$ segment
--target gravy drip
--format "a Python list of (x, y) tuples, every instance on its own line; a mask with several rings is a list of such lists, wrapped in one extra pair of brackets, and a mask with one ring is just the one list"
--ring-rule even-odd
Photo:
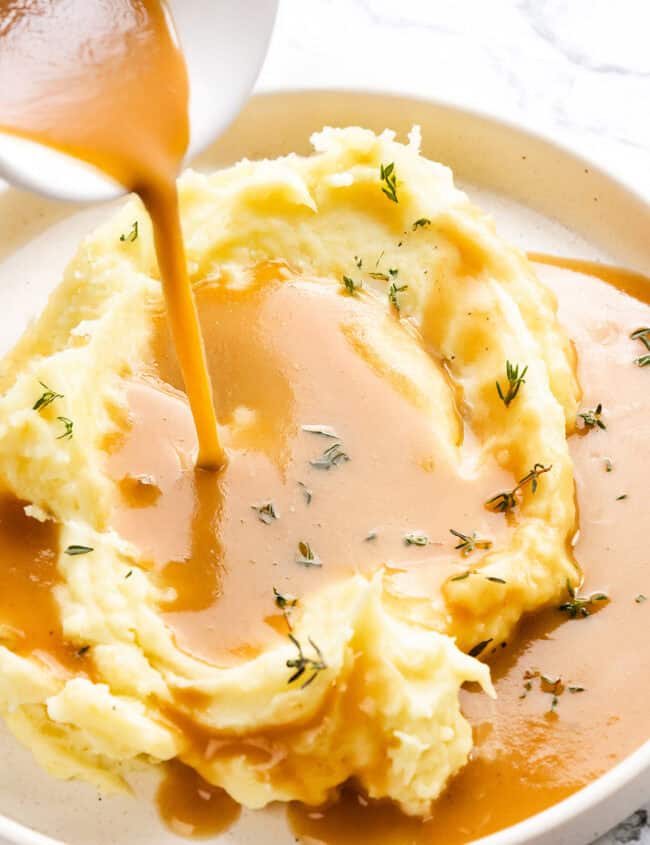
[(0, 131), (30, 139), (69, 154), (95, 166), (141, 197), (153, 222), (156, 251), (170, 327), (198, 435), (198, 464), (205, 468), (217, 468), (224, 463), (194, 301), (187, 273), (175, 181), (188, 145), (188, 81), (184, 59), (175, 38), (166, 7), (160, 0), (71, 0), (62, 2), (0, 0)]

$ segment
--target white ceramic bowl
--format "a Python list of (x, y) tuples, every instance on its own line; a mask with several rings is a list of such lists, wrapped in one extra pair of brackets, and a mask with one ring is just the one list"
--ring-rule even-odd
[[(219, 142), (196, 160), (197, 168), (213, 169), (245, 157), (275, 156), (294, 150), (307, 153), (309, 133), (325, 125), (361, 124), (377, 130), (389, 127), (404, 135), (415, 122), (422, 127), (424, 154), (451, 165), (461, 183), (481, 205), (493, 211), (500, 229), (510, 240), (527, 249), (609, 261), (650, 273), (650, 204), (600, 168), (546, 139), (489, 116), (426, 100), (350, 91), (271, 92), (254, 98)], [(52, 836), (71, 845), (169, 845), (180, 841), (160, 826), (149, 799), (155, 785), (151, 777), (138, 780), (139, 802), (128, 797), (100, 800), (94, 790), (82, 784), (61, 783), (47, 778), (9, 735), (0, 733), (0, 813), (0, 838), (22, 845), (52, 845)], [(82, 234), (108, 213), (107, 206), (83, 211), (8, 189), (0, 193), (0, 355), (14, 343), (27, 320), (40, 309)], [(551, 845), (579, 845), (593, 840), (650, 798), (650, 741), (585, 789), (547, 811), (481, 841), (481, 845)], [(279, 845), (294, 843), (279, 809), (266, 813), (244, 813), (239, 823), (218, 841), (232, 845)]]

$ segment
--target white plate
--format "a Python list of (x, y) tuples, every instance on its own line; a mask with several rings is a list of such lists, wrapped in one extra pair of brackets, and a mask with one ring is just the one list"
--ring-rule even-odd
[[(245, 157), (255, 158), (309, 150), (308, 136), (324, 125), (360, 124), (378, 130), (389, 127), (404, 135), (415, 122), (422, 126), (424, 154), (452, 165), (459, 181), (482, 206), (493, 211), (502, 233), (524, 249), (611, 261), (650, 273), (650, 205), (595, 166), (544, 139), (489, 117), (425, 100), (355, 92), (306, 92), (269, 93), (255, 97), (220, 142), (197, 160), (196, 167), (212, 169)], [(52, 845), (53, 840), (33, 833), (34, 829), (71, 845), (170, 845), (181, 841), (162, 827), (150, 799), (156, 782), (146, 775), (137, 785), (139, 801), (127, 796), (101, 799), (93, 789), (83, 784), (57, 782), (41, 772), (31, 758), (6, 732), (0, 730), (0, 813), (0, 837), (21, 845)], [(0, 355), (14, 343), (30, 317), (39, 311), (80, 237), (109, 212), (106, 207), (80, 210), (9, 190), (0, 191)], [(482, 845), (515, 845), (519, 843), (574, 845), (590, 842), (650, 797), (650, 742), (594, 783), (547, 811), (481, 841)], [(293, 842), (280, 809), (262, 813), (244, 813), (239, 823), (218, 841), (232, 845), (286, 845)]]

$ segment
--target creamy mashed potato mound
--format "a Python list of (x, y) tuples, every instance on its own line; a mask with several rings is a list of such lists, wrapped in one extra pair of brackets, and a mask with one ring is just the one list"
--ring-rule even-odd
[[(420, 156), (417, 130), (401, 145), (391, 132), (327, 128), (313, 137), (314, 155), (240, 164), (208, 176), (188, 171), (179, 182), (189, 273), (194, 283), (210, 278), (245, 287), (251, 266), (267, 259), (281, 259), (297, 274), (339, 282), (344, 274), (357, 278), (390, 309), (386, 282), (355, 269), (353, 255), (370, 268), (382, 252), (387, 267), (400, 266), (399, 319), (415, 328), (445, 366), (460, 395), (464, 421), (475, 441), (477, 463), (492, 457), (518, 481), (538, 462), (550, 467), (535, 494), (523, 490), (509, 542), (472, 557), (472, 569), (493, 578), (447, 578), (435, 593), (420, 596), (404, 590), (392, 570), (379, 568), (372, 577), (353, 576), (306, 597), (294, 618), (296, 638), (320, 643), (327, 666), (309, 686), (289, 685), (286, 661), (296, 656), (290, 641), (228, 668), (214, 667), (180, 650), (160, 613), (161, 587), (139, 563), (139, 551), (109, 528), (116, 486), (106, 473), (105, 441), (124, 427), (127, 414), (125, 383), (149, 353), (153, 307), (160, 306), (161, 294), (149, 219), (135, 199), (83, 242), (44, 312), (0, 366), (0, 482), (29, 506), (30, 518), (60, 522), (59, 582), (54, 588), (65, 639), (85, 649), (93, 672), (74, 676), (36, 654), (21, 656), (0, 636), (0, 710), (11, 730), (53, 776), (88, 780), (107, 791), (121, 788), (132, 767), (179, 757), (248, 808), (279, 801), (323, 802), (337, 785), (354, 776), (369, 796), (393, 798), (409, 814), (427, 814), (450, 777), (466, 763), (472, 745), (471, 730), (459, 707), (459, 688), (470, 680), (491, 691), (488, 666), (468, 653), (481, 643), (506, 641), (523, 615), (562, 600), (568, 579), (580, 580), (569, 548), (576, 521), (572, 467), (565, 439), (580, 400), (571, 346), (557, 323), (554, 298), (537, 280), (524, 255), (503, 242), (491, 221), (454, 186), (450, 170)], [(438, 396), (430, 397), (433, 427), (461, 468), (462, 452), (449, 384), (441, 377)], [(498, 397), (494, 381), (503, 378), (506, 359), (528, 364), (525, 386), (508, 409)], [(214, 753), (198, 753), (171, 714), (185, 711), (202, 730), (215, 736)], [(256, 760), (246, 740), (269, 733), (278, 749), (277, 759)], [(375, 351), (395, 371), (410, 366), (408, 357), (395, 353), (384, 336)], [(55, 409), (32, 410), (42, 382), (63, 394)], [(381, 191), (380, 166), (393, 161), (398, 203)], [(74, 419), (74, 438), (61, 440), (57, 414)], [(70, 544), (88, 544), (93, 554), (70, 556), (63, 551)], [(137, 218), (140, 234), (134, 243), (119, 240)], [(458, 573), (468, 565), (457, 555)]]

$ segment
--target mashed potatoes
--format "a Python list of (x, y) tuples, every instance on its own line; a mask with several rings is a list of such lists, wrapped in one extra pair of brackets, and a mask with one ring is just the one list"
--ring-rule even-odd
[[(470, 728), (460, 711), (458, 695), (462, 683), (475, 680), (491, 691), (487, 666), (472, 656), (509, 637), (522, 615), (562, 599), (568, 581), (580, 580), (568, 549), (575, 525), (572, 467), (564, 434), (575, 418), (579, 395), (571, 346), (557, 324), (553, 296), (538, 283), (524, 256), (502, 242), (487, 219), (455, 188), (448, 169), (419, 157), (417, 132), (406, 146), (359, 128), (316, 134), (313, 157), (242, 163), (208, 177), (188, 172), (181, 181), (182, 212), (191, 279), (243, 287), (249, 282), (249, 267), (268, 259), (283, 259), (294, 273), (338, 282), (345, 276), (362, 283), (386, 312), (399, 306), (398, 318), (412, 329), (409, 343), (419, 347), (418, 334), (442, 361), (458, 392), (465, 426), (472, 432), (474, 468), (494, 458), (518, 482), (537, 465), (551, 469), (518, 493), (509, 541), (473, 557), (471, 569), (456, 552), (450, 577), (429, 594), (410, 589), (391, 567), (379, 567), (372, 577), (353, 576), (305, 598), (293, 619), (296, 640), (320, 642), (324, 666), (309, 686), (289, 685), (287, 663), (297, 655), (291, 640), (227, 669), (209, 665), (180, 650), (159, 611), (162, 587), (140, 564), (139, 550), (110, 528), (115, 486), (106, 471), (105, 440), (125, 427), (126, 381), (150, 354), (152, 311), (161, 298), (149, 221), (136, 200), (84, 241), (39, 321), (30, 329), (0, 368), (0, 482), (29, 506), (30, 516), (62, 524), (55, 595), (65, 639), (83, 648), (91, 668), (75, 677), (36, 654), (19, 656), (9, 645), (0, 645), (0, 709), (13, 732), (56, 777), (87, 779), (108, 790), (120, 787), (132, 764), (180, 757), (247, 807), (260, 807), (274, 800), (324, 801), (336, 786), (354, 776), (371, 797), (391, 797), (409, 814), (426, 814), (450, 777), (465, 764), (472, 743)], [(441, 374), (425, 398), (439, 440), (461, 474), (468, 472), (451, 387)], [(421, 385), (416, 361), (385, 333), (373, 347), (385, 370)], [(525, 384), (509, 407), (497, 395), (494, 381), (503, 380), (506, 360), (528, 365)], [(32, 410), (42, 382), (61, 394), (55, 409)], [(386, 268), (399, 267), (399, 283), (388, 273), (368, 273), (380, 254)], [(74, 437), (61, 439), (60, 417), (74, 420)], [(92, 554), (66, 555), (64, 549), (82, 543)], [(138, 239), (119, 239), (138, 220)]]

